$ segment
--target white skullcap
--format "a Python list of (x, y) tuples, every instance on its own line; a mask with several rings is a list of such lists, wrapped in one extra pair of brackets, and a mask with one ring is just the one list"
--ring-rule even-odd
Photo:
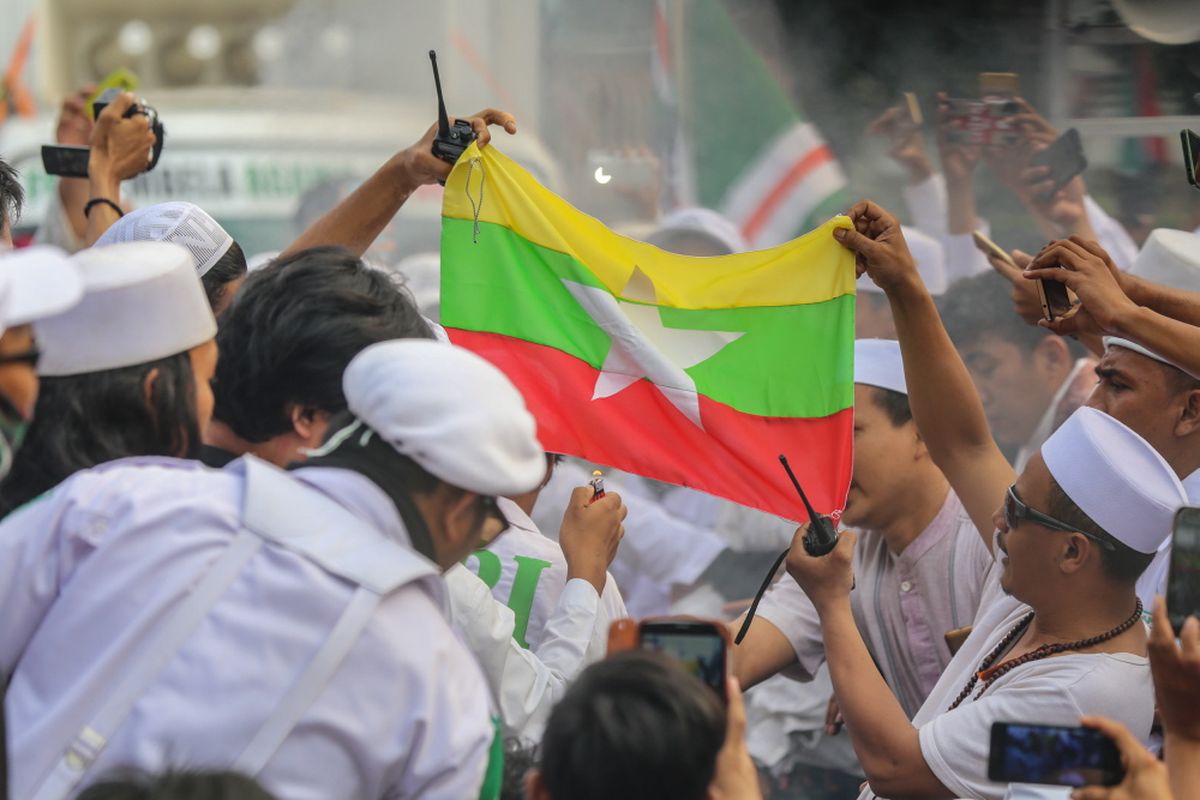
[(498, 368), (464, 348), (427, 340), (406, 339), (381, 342), (367, 347), (352, 360), (344, 373), (343, 386), (349, 410), (393, 447), (446, 484), (487, 496), (508, 496), (526, 493), (538, 487), (546, 473), (546, 459), (536, 436), (536, 424), (517, 389)]
[(10, 252), (0, 257), (0, 334), (9, 328), (30, 323), (59, 313), (75, 305), (83, 294), (82, 281), (64, 251), (52, 246), (35, 246)]
[(657, 245), (668, 240), (671, 235), (677, 233), (691, 233), (715, 239), (732, 253), (740, 253), (749, 249), (749, 245), (735, 224), (717, 212), (710, 209), (699, 207), (690, 207), (674, 210), (661, 219), (657, 228), (647, 239), (649, 243)]
[(1130, 273), (1154, 282), (1177, 288), (1200, 292), (1200, 236), (1181, 230), (1161, 228), (1152, 231), (1134, 260)]
[(1106, 349), (1113, 347), (1121, 347), (1129, 350), (1182, 371), (1189, 374), (1191, 373), (1179, 365), (1171, 361), (1154, 351), (1137, 342), (1125, 338), (1109, 336), (1105, 336), (1102, 340)]
[(1187, 495), (1175, 473), (1158, 452), (1135, 432), (1117, 420), (1094, 408), (1082, 407), (1072, 414), (1042, 446), (1041, 453), (1050, 473), (1067, 496), (1090, 518), (1113, 537), (1136, 551), (1146, 554), (1155, 553), (1171, 533), (1174, 514), (1180, 506), (1187, 505)]
[(137, 365), (185, 352), (215, 337), (216, 324), (190, 254), (181, 246), (160, 242), (133, 242), (84, 249), (70, 259), (83, 281), (83, 296), (79, 304), (60, 314), (40, 321), (34, 326), (43, 352), (38, 374), (51, 377), (81, 374)]
[[(910, 252), (913, 257), (923, 282), (931, 295), (940, 296), (946, 291), (948, 284), (946, 273), (944, 247), (939, 240), (924, 233), (917, 229), (906, 226), (900, 226)], [(865, 274), (858, 280), (858, 291), (882, 294), (882, 290)]]
[(855, 341), (854, 352), (854, 383), (881, 388), (907, 395), (907, 390), (901, 353), (898, 341), (885, 339), (861, 339)]
[(229, 249), (234, 241), (231, 235), (207, 213), (193, 203), (173, 201), (136, 209), (122, 217), (115, 223), (96, 241), (96, 246), (138, 241), (171, 242), (187, 249), (193, 258), (196, 272), (203, 277)]

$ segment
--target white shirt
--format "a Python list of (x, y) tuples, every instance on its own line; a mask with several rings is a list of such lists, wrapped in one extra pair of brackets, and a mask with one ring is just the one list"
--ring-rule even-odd
[[(1150, 614), (1157, 596), (1166, 594), (1169, 569), (1172, 537), (1168, 537), (1159, 549), (1154, 558), (1137, 582), (1137, 593), (1147, 612), (1147, 622), (1149, 622)], [(1182, 480), (1190, 505), (1200, 507), (1200, 469)]]
[[(480, 662), (500, 711), (506, 733), (531, 743), (539, 741), (553, 706), (584, 667), (605, 655), (610, 622), (627, 614), (611, 576), (601, 597), (590, 583), (581, 579), (566, 580), (566, 562), (559, 545), (543, 536), (524, 513), (512, 502), (502, 497), (497, 501), (512, 527), (494, 540), (486, 551), (468, 558), (467, 562), (497, 581), (493, 589), (464, 566), (456, 566), (446, 574), (454, 626)], [(512, 586), (526, 584), (518, 594), (529, 593), (529, 604), (517, 597), (517, 609), (513, 608)], [(528, 647), (521, 646), (522, 637), (528, 640)]]
[[(625, 534), (611, 569), (630, 615), (639, 618), (669, 613), (673, 588), (694, 584), (727, 545), (705, 526), (695, 524), (671, 512), (640, 477), (605, 470), (606, 489), (619, 493), (629, 512), (625, 522)], [(571, 491), (589, 481), (592, 474), (576, 462), (568, 460), (556, 467), (554, 475), (539, 497), (533, 515), (542, 530), (556, 530)]]
[[(142, 655), (156, 627), (180, 602), (181, 592), (201, 569), (226, 550), (240, 528), (244, 481), (240, 462), (218, 471), (176, 459), (127, 459), (82, 472), (5, 519), (0, 528), (0, 604), (7, 612), (0, 634), (0, 669), (13, 676), (6, 700), (13, 797), (28, 797), (112, 687)], [(487, 687), (476, 663), (448, 626), (439, 579), (405, 585), (385, 598), (321, 695), (302, 716), (257, 778), (276, 796), (299, 799), (423, 797), (460, 799), (478, 796), (494, 735)], [(88, 773), (87, 781), (123, 765), (156, 773), (174, 767), (224, 768), (241, 751), (327, 637), (354, 592), (354, 584), (269, 541), (258, 550), (137, 703)], [(408, 538), (392, 501), (366, 477), (345, 470), (312, 468), (293, 472), (297, 492), (319, 491), (384, 535), (408, 546)]]
[[(978, 689), (954, 711), (946, 711), (984, 659), (1030, 608), (1004, 593), (1000, 587), (1001, 563), (997, 561), (988, 575), (973, 632), (946, 669), (912, 723), (918, 728), (921, 751), (931, 771), (956, 797), (1003, 800), (1008, 787), (986, 779), (992, 722), (1027, 722), (1076, 726), (1083, 714), (1108, 716), (1122, 723), (1145, 742), (1148, 738), (1153, 716), (1154, 698), (1148, 659), (1130, 654), (1072, 653), (1029, 662), (993, 680), (980, 700), (973, 699)], [(868, 787), (859, 800), (877, 797)]]
[[(884, 678), (910, 717), (918, 710), (951, 658), (944, 633), (971, 624), (978, 606), (984, 578), (993, 563), (990, 553), (953, 491), (948, 491), (945, 503), (927, 527), (899, 555), (891, 551), (881, 533), (862, 531), (852, 556), (856, 584), (850, 598), (856, 625)], [(757, 614), (780, 630), (788, 638), (797, 656), (797, 667), (786, 673), (804, 681), (812, 678), (825, 660), (824, 642), (817, 610), (793, 579), (785, 575), (766, 591)]]

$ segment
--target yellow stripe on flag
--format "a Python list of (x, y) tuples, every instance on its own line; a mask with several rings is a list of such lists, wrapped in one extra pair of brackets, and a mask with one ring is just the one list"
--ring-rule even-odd
[(567, 254), (589, 269), (614, 295), (619, 295), (638, 266), (657, 288), (657, 304), (688, 309), (815, 304), (855, 292), (854, 256), (832, 238), (832, 229), (852, 227), (848, 217), (837, 216), (806, 235), (772, 249), (712, 258), (687, 257), (668, 253), (653, 246), (611, 232), (601, 222), (577, 210), (538, 183), (532, 176), (492, 145), (481, 150), (473, 143), (459, 160), (447, 182), (443, 206), (443, 216), (473, 221), (472, 200), (478, 210), (478, 222), (502, 225), (532, 243)]

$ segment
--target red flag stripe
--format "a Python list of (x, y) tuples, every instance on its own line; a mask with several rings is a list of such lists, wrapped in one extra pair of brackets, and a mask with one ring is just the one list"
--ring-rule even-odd
[(804, 510), (776, 457), (785, 453), (807, 494), (819, 512), (841, 512), (852, 466), (852, 408), (820, 419), (762, 417), (743, 413), (701, 395), (699, 399), (704, 431), (690, 422), (646, 379), (608, 398), (591, 400), (599, 370), (586, 363), (556, 349), (497, 334), (449, 329), (450, 340), (485, 357), (508, 375), (521, 391), (538, 424), (538, 436), (545, 450), (572, 455), (658, 480), (688, 486), (790, 519), (804, 519)]
[(774, 214), (779, 206), (791, 193), (797, 184), (804, 180), (809, 174), (819, 167), (833, 160), (833, 155), (827, 145), (821, 145), (809, 151), (793, 165), (778, 181), (743, 225), (743, 235), (749, 241), (754, 241), (762, 228)]

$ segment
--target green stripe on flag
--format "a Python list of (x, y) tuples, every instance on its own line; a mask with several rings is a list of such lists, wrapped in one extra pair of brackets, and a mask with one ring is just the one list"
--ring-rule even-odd
[[(854, 295), (845, 295), (826, 302), (806, 305), (695, 310), (662, 307), (659, 311), (665, 327), (745, 333), (706, 361), (687, 370), (701, 394), (742, 412), (763, 416), (816, 418), (828, 416), (853, 405), (853, 367), (844, 350), (854, 336)], [(610, 339), (571, 295), (563, 280), (604, 288), (585, 266), (564, 253), (537, 246), (504, 227), (481, 222), (478, 245), (473, 243), (472, 221), (443, 218), (441, 323), (448, 328), (492, 332), (552, 347), (600, 368), (610, 347)]]

